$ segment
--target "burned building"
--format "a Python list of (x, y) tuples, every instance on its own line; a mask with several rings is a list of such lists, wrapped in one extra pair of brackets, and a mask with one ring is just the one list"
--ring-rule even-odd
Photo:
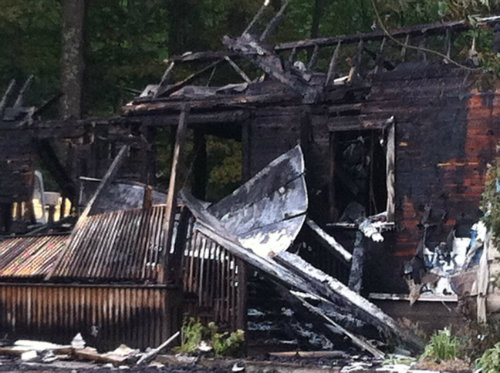
[[(182, 312), (219, 322), (231, 329), (246, 326), (248, 268), (260, 270), (288, 291), (287, 296), (349, 337), (353, 344), (379, 357), (380, 352), (353, 332), (367, 325), (404, 342), (409, 349), (418, 349), (419, 342), (359, 294), (379, 293), (409, 293), (402, 275), (405, 264), (413, 260), (412, 272), (418, 272), (419, 251), (448, 243), (451, 231), (463, 235), (480, 217), (479, 206), (488, 163), (494, 159), (499, 136), (498, 83), (492, 74), (460, 64), (467, 23), (452, 22), (408, 27), (388, 34), (382, 31), (267, 45), (265, 39), (281, 15), (276, 16), (259, 38), (246, 31), (241, 37), (223, 39), (228, 50), (192, 53), (171, 57), (165, 76), (124, 107), (122, 116), (116, 118), (55, 121), (37, 121), (36, 110), (21, 110), (22, 102), (3, 112), (0, 142), (7, 144), (13, 134), (26, 147), (1, 147), (9, 155), (2, 171), (0, 195), (6, 222), (14, 202), (28, 201), (34, 169), (31, 158), (44, 156), (65, 197), (78, 204), (75, 175), (100, 179), (98, 186), (83, 180), (80, 218), (64, 240), (59, 236), (9, 238), (0, 243), (0, 304), (9, 311), (0, 321), (2, 328), (25, 336), (32, 327), (49, 334), (64, 324), (68, 335), (80, 331), (89, 334), (91, 326), (98, 326), (111, 343), (121, 338), (140, 347), (158, 343), (178, 328)], [(186, 132), (191, 133), (196, 154), (192, 166), (192, 193), (203, 201), (206, 192), (207, 164), (206, 140), (209, 136), (241, 142), (242, 187), (216, 204), (204, 204), (186, 192), (177, 200)], [(168, 193), (153, 192), (157, 163), (155, 135), (164, 128), (177, 129)], [(72, 175), (61, 165), (51, 142), (64, 140), (69, 146)], [(199, 71), (179, 81), (170, 81), (175, 66), (186, 63), (203, 65)], [(230, 68), (240, 82), (216, 86), (209, 84), (220, 69), (225, 75)], [(438, 55), (413, 45), (441, 45)], [(110, 335), (116, 326), (134, 335)], [(138, 194), (132, 191), (131, 180), (143, 183)], [(339, 317), (353, 308), (353, 321)], [(56, 317), (60, 312), (72, 315), (68, 320)], [(482, 21), (491, 25), (497, 18)], [(298, 255), (286, 251), (290, 246)]]

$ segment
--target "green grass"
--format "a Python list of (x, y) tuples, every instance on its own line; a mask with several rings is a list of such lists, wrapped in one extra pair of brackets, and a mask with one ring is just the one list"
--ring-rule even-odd
[(459, 357), (460, 351), (460, 340), (457, 338), (452, 336), (450, 328), (443, 328), (445, 329), (436, 332), (431, 338), (428, 344), (426, 345), (425, 350), (421, 357), (421, 360), (453, 360)]

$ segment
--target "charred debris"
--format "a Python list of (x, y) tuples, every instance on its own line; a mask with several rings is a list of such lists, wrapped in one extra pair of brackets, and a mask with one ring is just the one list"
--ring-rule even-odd
[[(390, 38), (382, 31), (269, 45), (266, 41), (290, 2), (285, 1), (282, 9), (258, 32), (262, 11), (240, 37), (223, 39), (226, 50), (190, 53), (169, 58), (166, 71), (158, 84), (151, 85), (124, 107), (121, 117), (40, 121), (45, 107), (27, 108), (23, 100), (31, 78), (14, 98), (15, 82), (9, 85), (0, 103), (0, 230), (4, 235), (0, 245), (0, 329), (10, 337), (46, 339), (63, 344), (79, 332), (98, 349), (112, 349), (122, 342), (136, 349), (159, 345), (177, 332), (187, 315), (215, 322), (226, 330), (247, 329), (249, 348), (257, 334), (274, 341), (293, 340), (293, 349), (349, 349), (380, 358), (393, 348), (415, 354), (422, 349), (422, 340), (396, 319), (406, 317), (428, 332), (461, 317), (454, 306), (477, 300), (481, 319), (498, 309), (496, 292), (482, 270), (478, 272), (469, 247), (479, 248), (477, 236), (471, 245), (469, 228), (481, 218), (478, 210), (488, 162), (494, 159), (499, 136), (500, 107), (497, 83), (486, 73), (448, 63), (462, 55), (453, 47), (466, 41), (467, 22), (447, 22), (415, 26), (393, 31)], [(241, 144), (242, 185), (219, 202), (204, 202), (207, 185), (207, 136), (236, 140)], [(158, 133), (167, 130), (172, 134), (173, 150), (168, 191), (156, 189)], [(36, 165), (41, 161), (61, 192), (48, 194)], [(172, 80), (178, 64), (202, 64), (198, 71), (176, 82)], [(496, 252), (489, 243), (480, 265), (492, 273)], [(439, 45), (444, 49), (444, 59), (407, 46)], [(196, 155), (190, 166), (186, 160), (186, 142), (193, 141)], [(481, 20), (483, 25), (493, 25), (498, 17)], [(192, 178), (191, 189), (183, 187), (188, 174)], [(60, 160), (61, 148), (66, 153), (65, 162)], [(233, 75), (237, 82), (224, 82)]]

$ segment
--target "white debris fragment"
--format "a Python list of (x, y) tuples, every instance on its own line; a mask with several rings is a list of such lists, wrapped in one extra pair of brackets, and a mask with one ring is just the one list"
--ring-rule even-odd
[(44, 353), (42, 358), (42, 362), (46, 363), (50, 363), (53, 362), (58, 359), (56, 355), (55, 355), (53, 351), (49, 350)]
[(72, 348), (77, 349), (81, 349), (85, 348), (85, 344), (86, 344), (81, 334), (82, 333), (78, 333), (73, 339), (71, 342), (71, 344)]
[(37, 352), (38, 351), (32, 350), (30, 351), (28, 351), (21, 354), (21, 360), (26, 362), (27, 361), (33, 361), (38, 359), (39, 358)]
[(245, 364), (241, 362), (236, 362), (233, 366), (231, 370), (233, 372), (238, 373), (236, 372), (241, 372), (245, 370)]
[(197, 349), (198, 351), (203, 352), (208, 352), (213, 350), (213, 346), (205, 341), (203, 340), (198, 344)]
[(376, 371), (380, 371), (386, 373), (408, 373), (410, 369), (410, 366), (405, 364), (391, 364), (389, 365), (385, 365), (382, 367), (376, 369)]
[(340, 373), (362, 372), (365, 372), (368, 368), (372, 367), (370, 363), (359, 362), (355, 362), (347, 366), (345, 366), (341, 369)]
[(258, 310), (253, 308), (249, 308), (247, 312), (247, 315), (250, 316), (255, 316), (257, 317), (266, 315), (264, 313)]

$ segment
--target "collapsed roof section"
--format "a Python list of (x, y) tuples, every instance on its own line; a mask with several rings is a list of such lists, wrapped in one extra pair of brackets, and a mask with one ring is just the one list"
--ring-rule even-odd
[[(166, 218), (164, 205), (146, 206), (142, 209), (112, 211), (89, 216), (84, 213), (70, 236), (10, 239), (0, 244), (0, 258), (5, 257), (0, 277), (15, 279), (21, 277), (33, 280), (47, 274), (46, 279), (53, 281), (79, 280), (86, 282), (115, 281), (131, 281), (141, 283), (162, 283), (165, 268), (172, 265), (176, 253), (195, 256), (203, 261), (221, 260), (220, 254), (206, 257), (206, 249), (212, 242), (268, 276), (274, 282), (285, 288), (289, 295), (326, 323), (333, 332), (345, 335), (357, 346), (379, 358), (385, 354), (361, 336), (359, 330), (352, 331), (353, 320), (360, 320), (357, 324), (373, 326), (379, 333), (380, 338), (399, 341), (410, 350), (417, 351), (422, 347), (420, 341), (367, 300), (349, 289), (339, 281), (315, 268), (295, 254), (285, 252), (296, 238), (305, 220), (307, 209), (307, 196), (304, 177), (304, 162), (301, 149), (296, 147), (273, 162), (231, 195), (206, 209), (203, 203), (195, 199), (187, 192), (182, 192), (181, 197), (194, 219), (194, 226), (182, 228), (182, 213), (176, 226), (176, 238), (172, 247), (168, 247), (164, 227)], [(103, 198), (102, 191), (106, 183), (105, 177), (85, 210), (91, 211), (92, 201)], [(202, 272), (194, 281), (201, 287), (213, 287), (211, 283), (202, 281), (208, 276)], [(187, 231), (198, 231), (206, 239), (188, 238)], [(193, 245), (193, 251), (185, 251), (186, 241)], [(346, 320), (345, 313), (353, 314), (350, 320)]]
[[(475, 70), (478, 56), (471, 56), (472, 48), (464, 59), (464, 52), (454, 50), (454, 43), (469, 43), (461, 34), (470, 28), (468, 21), (441, 22), (433, 24), (415, 25), (391, 31), (390, 35), (381, 30), (371, 32), (290, 42), (269, 46), (264, 42), (279, 22), (288, 3), (287, 1), (259, 37), (255, 35), (253, 28), (256, 20), (263, 12), (258, 13), (250, 25), (240, 37), (233, 38), (225, 36), (222, 43), (229, 49), (225, 51), (188, 52), (180, 56), (173, 56), (168, 59), (169, 65), (159, 84), (148, 86), (141, 95), (123, 108), (126, 116), (143, 115), (178, 110), (180, 102), (189, 100), (194, 110), (220, 109), (225, 110), (255, 105), (263, 105), (286, 101), (309, 104), (344, 98), (347, 92), (357, 91), (370, 82), (371, 78), (384, 71), (393, 71), (401, 63), (413, 61), (426, 63), (434, 60), (442, 63)], [(237, 74), (242, 82), (228, 81), (226, 86), (210, 86), (214, 76), (223, 63), (229, 65)], [(206, 63), (204, 67), (180, 81), (171, 82), (175, 65), (181, 63)], [(488, 26), (500, 21), (500, 16), (478, 19), (478, 25)], [(237, 62), (245, 60), (252, 62), (246, 72)], [(436, 46), (439, 42), (443, 45), (432, 54), (429, 45)], [(210, 118), (201, 116), (200, 121), (210, 122)], [(216, 121), (224, 120), (219, 116)], [(192, 121), (197, 122), (193, 116)]]

